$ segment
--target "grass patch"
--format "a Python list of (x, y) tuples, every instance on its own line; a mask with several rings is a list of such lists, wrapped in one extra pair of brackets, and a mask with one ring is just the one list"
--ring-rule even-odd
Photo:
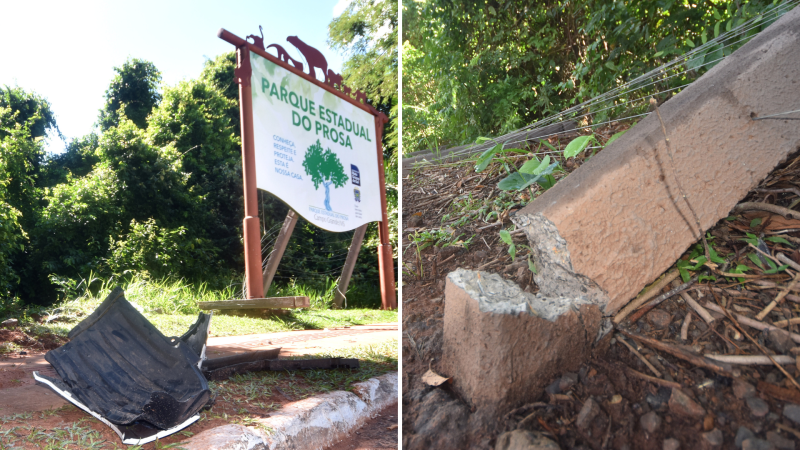
[[(398, 372), (398, 340), (389, 340), (384, 343), (347, 347), (324, 353), (299, 357), (291, 359), (306, 359), (320, 357), (356, 358), (360, 360), (360, 369), (301, 370), (297, 371), (266, 371), (235, 375), (228, 380), (208, 383), (212, 391), (233, 407), (233, 411), (241, 420), (251, 421), (264, 414), (281, 408), (281, 403), (270, 399), (278, 394), (289, 401), (294, 401), (337, 390), (351, 390), (353, 384), (391, 372)], [(218, 418), (226, 412), (213, 410), (208, 413), (210, 418)], [(252, 417), (249, 412), (263, 411)]]
[[(116, 285), (121, 285), (125, 292), (125, 297), (161, 331), (168, 336), (181, 335), (194, 323), (199, 312), (198, 302), (229, 300), (236, 297), (236, 289), (232, 286), (219, 290), (209, 289), (205, 284), (191, 285), (182, 280), (154, 280), (135, 275), (126, 281), (90, 279), (65, 292), (68, 299), (48, 309), (37, 310), (36, 313), (46, 318), (40, 325), (30, 317), (31, 310), (22, 311), (17, 317), (22, 321), (22, 328), (27, 334), (36, 336), (51, 332), (64, 337), (82, 319), (96, 309)], [(333, 297), (335, 285), (332, 281), (319, 288), (309, 287), (293, 282), (283, 287), (272, 287), (269, 292), (270, 296), (284, 296), (303, 295), (308, 296), (311, 302), (311, 309), (294, 310), (288, 315), (263, 319), (216, 314), (212, 320), (212, 334), (218, 336), (241, 335), (298, 330), (331, 328), (375, 323), (398, 322), (397, 311), (387, 311), (372, 309), (329, 310)], [(352, 289), (363, 297), (369, 289), (356, 284)], [(379, 291), (375, 287), (378, 303), (380, 299)]]
[[(398, 318), (396, 311), (371, 310), (348, 310), (326, 311), (307, 310), (295, 311), (283, 317), (257, 318), (241, 317), (218, 314), (214, 315), (211, 322), (211, 335), (216, 336), (230, 336), (301, 330), (331, 328), (356, 325), (396, 322)], [(175, 314), (171, 315), (146, 313), (145, 317), (166, 336), (180, 336), (197, 320), (197, 315)], [(29, 335), (38, 336), (50, 332), (65, 337), (80, 319), (46, 324), (30, 324), (21, 328)]]

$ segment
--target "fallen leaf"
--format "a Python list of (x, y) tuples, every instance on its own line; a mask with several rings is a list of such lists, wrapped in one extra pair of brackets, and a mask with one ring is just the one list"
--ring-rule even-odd
[(422, 377), (422, 381), (426, 384), (434, 387), (439, 386), (450, 380), (450, 378), (446, 378), (441, 376), (429, 369)]
[(394, 424), (392, 425), (388, 427), (387, 426), (387, 430), (394, 430), (398, 428), (398, 425), (396, 424)]

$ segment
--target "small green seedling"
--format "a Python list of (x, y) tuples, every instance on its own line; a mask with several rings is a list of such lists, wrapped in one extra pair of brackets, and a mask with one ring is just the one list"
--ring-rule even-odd
[(593, 134), (592, 135), (580, 136), (572, 140), (565, 148), (562, 156), (566, 159), (576, 156), (585, 150), (592, 141), (597, 142), (597, 141)]
[(606, 143), (604, 147), (604, 148), (607, 147), (616, 140), (627, 132), (627, 130), (624, 130), (614, 134)]
[[(684, 282), (688, 282), (691, 277), (688, 271), (697, 271), (703, 268), (707, 260), (704, 254), (703, 246), (698, 243), (690, 254), (688, 260), (679, 260), (676, 265), (679, 271), (681, 277)], [(715, 250), (712, 245), (709, 245), (709, 255), (712, 263), (723, 264), (726, 262), (724, 258), (720, 257)], [(709, 280), (716, 281), (715, 277), (708, 275), (702, 275), (697, 279), (700, 281)], [(707, 241), (713, 244), (713, 237), (707, 234)]]
[[(518, 153), (524, 154), (528, 152), (522, 149), (514, 148), (504, 149), (504, 143), (497, 143), (495, 146), (487, 150), (478, 157), (476, 161), (475, 172), (479, 173), (486, 169), (493, 159), (497, 154)], [(476, 144), (480, 144), (484, 142), (491, 141), (496, 142), (491, 139), (483, 137), (479, 137), (476, 141)], [(503, 161), (507, 171), (510, 172), (507, 164)]]
[[(753, 253), (746, 255), (758, 268), (762, 270), (764, 274), (774, 274), (785, 270), (789, 265), (783, 265), (779, 266), (772, 261), (773, 260)], [(760, 243), (758, 237), (751, 233), (746, 233), (747, 237), (740, 239), (743, 241), (753, 245), (758, 248)], [(765, 239), (774, 242), (781, 242), (775, 240), (775, 237), (770, 237)], [(786, 240), (782, 238), (776, 238), (784, 241)], [(769, 266), (769, 268), (765, 268), (765, 264)]]
[[(512, 262), (515, 260), (517, 244), (514, 243), (510, 233), (506, 230), (502, 230), (498, 233), (500, 237), (509, 247), (508, 253), (512, 256)], [(527, 262), (529, 270), (534, 273), (538, 273), (529, 253)], [(520, 244), (520, 247), (527, 248), (532, 253), (532, 249), (528, 246)]]

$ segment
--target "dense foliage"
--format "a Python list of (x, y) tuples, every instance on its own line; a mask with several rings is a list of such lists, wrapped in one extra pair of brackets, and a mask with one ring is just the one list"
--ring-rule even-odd
[[(48, 304), (56, 300), (59, 290), (72, 292), (81, 279), (98, 276), (166, 278), (202, 282), (211, 287), (222, 287), (241, 277), (243, 270), (242, 227), (243, 212), (238, 85), (233, 82), (234, 51), (207, 62), (199, 78), (162, 87), (159, 69), (149, 62), (132, 58), (116, 69), (98, 118), (99, 131), (71, 141), (61, 155), (45, 155), (43, 138), (59, 135), (48, 101), (17, 88), (0, 91), (0, 303), (15, 298), (27, 303)], [(370, 37), (376, 28), (365, 24), (383, 17), (370, 15), (387, 7), (388, 3), (361, 2), (332, 24), (332, 41), (352, 55), (344, 74), (348, 84), (367, 93), (371, 102), (393, 118), (384, 141), (388, 172), (396, 175), (396, 132), (393, 125), (397, 106), (396, 46), (389, 46), (386, 36), (374, 41)], [(306, 285), (331, 289), (350, 243), (350, 235), (324, 232), (301, 219), (297, 224), (275, 282), (294, 285), (299, 279)], [(372, 225), (353, 277), (355, 285), (377, 286), (377, 228)], [(268, 193), (259, 192), (260, 214), (264, 233), (279, 227), (287, 213), (287, 206)], [(377, 51), (386, 59), (384, 66), (376, 68), (370, 54)], [(354, 39), (367, 43), (356, 48), (350, 46)], [(395, 215), (397, 202), (396, 189), (392, 195)], [(398, 15), (394, 12), (392, 29), (396, 29)]]
[[(365, 92), (370, 103), (389, 117), (389, 122), (385, 125), (383, 138), (384, 164), (387, 187), (387, 203), (391, 240), (395, 257), (395, 268), (397, 268), (398, 240), (398, 218), (399, 206), (397, 186), (398, 182), (398, 109), (399, 104), (398, 87), (398, 2), (390, 0), (352, 0), (344, 12), (332, 21), (329, 27), (329, 44), (332, 48), (340, 50), (347, 56), (342, 73), (346, 85)], [(365, 268), (374, 266), (365, 259), (366, 254), (375, 255), (378, 243), (377, 227), (375, 223), (369, 225), (364, 244), (365, 249), (359, 258), (359, 265)]]
[[(450, 0), (404, 0), (403, 69), (404, 153), (469, 142), (482, 135), (495, 135), (514, 130), (596, 96), (649, 71), (776, 5), (766, 0), (733, 2), (717, 0), (643, 0), (639, 1), (553, 0), (534, 2), (523, 0), (484, 0), (459, 2)], [(687, 84), (711, 66), (694, 67), (689, 62), (688, 70), (652, 87), (651, 93)], [(705, 59), (709, 60), (730, 53), (738, 44), (714, 49)], [(744, 34), (742, 39), (755, 34), (768, 23), (764, 21)]]
[(162, 76), (152, 62), (135, 59), (129, 59), (120, 68), (115, 68), (116, 74), (105, 94), (106, 103), (100, 112), (99, 123), (102, 129), (106, 130), (119, 124), (120, 118), (120, 111), (140, 128), (145, 128), (148, 115), (161, 99), (158, 89)]

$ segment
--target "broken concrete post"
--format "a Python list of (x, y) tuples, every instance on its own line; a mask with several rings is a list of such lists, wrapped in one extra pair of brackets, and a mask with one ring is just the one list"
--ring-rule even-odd
[[(542, 295), (553, 297), (581, 297), (604, 306), (604, 314), (613, 314), (676, 261), (683, 252), (709, 228), (722, 218), (777, 165), (800, 148), (800, 129), (797, 122), (781, 116), (765, 120), (751, 119), (799, 109), (800, 95), (800, 8), (795, 8), (659, 108), (669, 138), (672, 157), (668, 154), (659, 118), (652, 113), (611, 145), (516, 214), (511, 220), (526, 233), (534, 252), (538, 273), (535, 279)], [(702, 230), (698, 230), (695, 218), (680, 191), (676, 178), (697, 216)]]
[(598, 335), (601, 318), (600, 309), (587, 300), (578, 298), (549, 298), (524, 292), (515, 283), (502, 279), (499, 275), (480, 272), (458, 269), (447, 276), (445, 295), (443, 358), (445, 375), (453, 377), (456, 389), (469, 404), (488, 418), (535, 400), (552, 378), (565, 371), (576, 370), (589, 354)]

